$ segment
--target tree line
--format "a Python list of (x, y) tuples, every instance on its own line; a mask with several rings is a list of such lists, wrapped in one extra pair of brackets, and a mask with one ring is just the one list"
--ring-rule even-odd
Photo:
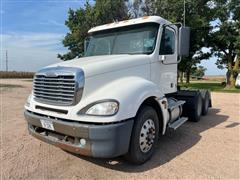
[[(98, 25), (134, 18), (145, 16), (154, 15), (160, 16), (172, 22), (181, 22), (191, 28), (190, 49), (189, 57), (184, 57), (179, 65), (180, 80), (184, 72), (186, 75), (186, 82), (189, 83), (191, 74), (196, 68), (202, 59), (208, 59), (213, 56), (217, 58), (216, 64), (219, 69), (227, 68), (226, 81), (227, 87), (233, 87), (238, 73), (240, 72), (239, 68), (240, 48), (240, 0), (157, 0), (96, 0), (92, 6), (87, 0), (84, 6), (76, 10), (69, 9), (67, 21), (66, 19), (65, 24), (69, 29), (69, 31), (62, 41), (64, 46), (68, 48), (69, 51), (65, 54), (58, 54), (58, 57), (63, 60), (69, 60), (74, 58), (83, 56), (84, 46), (84, 39), (88, 36), (87, 31), (91, 28)], [(185, 19), (183, 14), (185, 11)]]

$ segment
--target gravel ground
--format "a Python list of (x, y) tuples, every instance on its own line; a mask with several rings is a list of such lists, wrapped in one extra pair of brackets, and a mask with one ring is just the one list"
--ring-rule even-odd
[(1, 171), (1, 179), (161, 179), (240, 179), (239, 174), (240, 145), (239, 140), (240, 110), (240, 94), (218, 93), (212, 93), (213, 108), (209, 112), (207, 116), (203, 117), (199, 123), (187, 122), (175, 132), (164, 136), (160, 138), (158, 146), (154, 155), (150, 161), (141, 166), (135, 166), (128, 163), (121, 157), (114, 159), (96, 159), (79, 156), (75, 156), (31, 137), (28, 133), (26, 123), (23, 116), (23, 106), (27, 97), (31, 90), (31, 81), (21, 80), (1, 80), (2, 83), (20, 85), (16, 87), (1, 88), (1, 144), (0, 148), (1, 152), (1, 159), (0, 163)]

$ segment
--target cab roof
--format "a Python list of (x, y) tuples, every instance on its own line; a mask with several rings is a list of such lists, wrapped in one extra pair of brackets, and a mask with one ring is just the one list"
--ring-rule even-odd
[(116, 22), (111, 23), (98, 26), (92, 28), (87, 32), (90, 33), (104, 30), (111, 29), (121, 27), (132, 25), (138, 24), (149, 23), (167, 24), (171, 23), (170, 22), (158, 16), (144, 16), (144, 17), (133, 19), (127, 20)]

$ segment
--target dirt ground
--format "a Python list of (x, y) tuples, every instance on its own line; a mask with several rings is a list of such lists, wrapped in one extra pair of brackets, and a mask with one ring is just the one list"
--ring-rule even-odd
[(1, 88), (1, 144), (0, 148), (1, 152), (1, 159), (0, 163), (1, 171), (1, 179), (161, 179), (240, 179), (239, 175), (240, 149), (239, 135), (240, 119), (240, 94), (216, 93), (212, 93), (212, 97), (213, 107), (207, 116), (203, 117), (199, 123), (187, 122), (175, 132), (171, 135), (169, 134), (160, 138), (158, 146), (152, 159), (143, 165), (139, 166), (135, 166), (130, 164), (120, 157), (115, 159), (96, 159), (73, 155), (65, 152), (51, 145), (39, 141), (28, 134), (26, 123), (23, 116), (23, 107), (27, 97), (31, 90), (31, 81), (17, 80), (0, 80), (4, 84), (14, 84), (20, 86), (14, 87), (7, 87)]

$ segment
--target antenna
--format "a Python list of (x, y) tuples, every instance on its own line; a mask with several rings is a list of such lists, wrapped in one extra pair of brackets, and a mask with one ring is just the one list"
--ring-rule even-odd
[(8, 71), (8, 51), (6, 49), (6, 71)]

